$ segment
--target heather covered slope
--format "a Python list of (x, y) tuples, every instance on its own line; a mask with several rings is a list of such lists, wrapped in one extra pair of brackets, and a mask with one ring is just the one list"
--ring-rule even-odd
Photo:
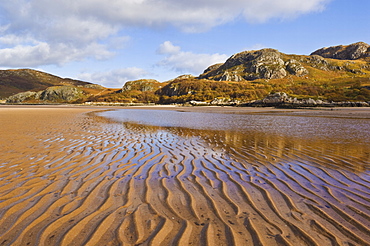
[(109, 89), (99, 85), (77, 80), (67, 78), (63, 78), (35, 70), (29, 69), (19, 69), (17, 70), (0, 70), (0, 99), (7, 99), (7, 103), (69, 103), (82, 102), (90, 99), (91, 98), (98, 97), (117, 91), (114, 89)]
[(52, 86), (70, 85), (75, 86), (83, 86), (91, 84), (91, 83), (70, 79), (66, 78), (62, 78), (43, 72), (35, 70), (29, 69), (17, 69), (13, 70), (0, 70), (0, 98), (5, 98), (12, 95), (22, 92), (29, 91), (40, 91)]

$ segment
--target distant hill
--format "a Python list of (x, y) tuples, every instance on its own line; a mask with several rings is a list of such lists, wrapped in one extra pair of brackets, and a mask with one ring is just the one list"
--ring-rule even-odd
[[(346, 76), (346, 72), (351, 74), (369, 76), (370, 72), (370, 67), (368, 62), (361, 58), (366, 58), (369, 54), (368, 50), (370, 46), (364, 43), (357, 43), (349, 46), (340, 46), (321, 49), (313, 53), (309, 56), (301, 55), (290, 55), (282, 53), (274, 49), (263, 49), (255, 51), (245, 51), (231, 56), (225, 63), (213, 65), (206, 69), (199, 77), (201, 79), (207, 79), (219, 81), (252, 81), (260, 79), (268, 80), (275, 79), (282, 79), (293, 76), (298, 77), (303, 77), (307, 76), (310, 78), (322, 75), (329, 72), (335, 72), (337, 77)], [(345, 58), (350, 59), (350, 62), (344, 60)]]
[(355, 60), (357, 59), (370, 57), (370, 45), (363, 42), (360, 42), (352, 44), (346, 46), (342, 45), (322, 48), (310, 54), (313, 55), (319, 55), (325, 58), (329, 58), (345, 60)]
[(44, 90), (49, 87), (54, 86), (70, 85), (75, 86), (82, 86), (91, 84), (91, 83), (80, 81), (67, 78), (63, 78), (43, 72), (35, 70), (29, 69), (14, 69), (12, 70), (0, 70), (0, 98), (5, 98), (18, 93), (28, 91), (37, 91)]

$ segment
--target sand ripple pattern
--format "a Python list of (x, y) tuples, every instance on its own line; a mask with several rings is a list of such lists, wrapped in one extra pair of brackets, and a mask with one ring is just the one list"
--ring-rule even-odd
[[(269, 245), (370, 245), (370, 189), (369, 155), (363, 152), (355, 156), (341, 156), (338, 152), (308, 144), (298, 149), (289, 139), (283, 140), (266, 139), (255, 136), (240, 136), (236, 133), (211, 132), (176, 128), (153, 127), (127, 123), (123, 124), (107, 122), (90, 114), (83, 114), (71, 120), (56, 118), (53, 127), (34, 125), (38, 130), (12, 135), (16, 138), (23, 136), (29, 141), (16, 151), (2, 142), (3, 156), (0, 162), (0, 245)], [(13, 138), (13, 144), (19, 146), (19, 140)]]

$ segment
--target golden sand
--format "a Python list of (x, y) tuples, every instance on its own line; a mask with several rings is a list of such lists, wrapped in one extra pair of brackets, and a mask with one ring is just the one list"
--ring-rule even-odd
[[(370, 198), (369, 147), (361, 145), (336, 149), (327, 142), (310, 143), (300, 139), (251, 136), (242, 136), (237, 133), (223, 133), (207, 130), (196, 130), (150, 126), (131, 123), (115, 123), (93, 114), (101, 108), (65, 107), (0, 107), (0, 245), (272, 245), (370, 245)], [(218, 112), (229, 113), (255, 113), (321, 116), (369, 118), (368, 112), (361, 109), (350, 111), (317, 111), (256, 109), (242, 110), (218, 108)], [(181, 108), (180, 110), (196, 110), (204, 112), (215, 109), (205, 108)]]

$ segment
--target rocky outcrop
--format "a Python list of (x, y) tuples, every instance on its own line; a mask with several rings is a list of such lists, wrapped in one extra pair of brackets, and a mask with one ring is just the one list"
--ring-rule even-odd
[(25, 101), (26, 100), (34, 99), (38, 99), (40, 93), (28, 91), (26, 92), (19, 93), (9, 97), (6, 99), (6, 103), (21, 103)]
[(54, 86), (42, 91), (36, 92), (29, 91), (16, 94), (7, 98), (6, 103), (22, 103), (26, 101), (39, 102), (48, 102), (55, 103), (68, 102), (72, 102), (78, 99), (83, 95), (82, 91), (78, 88), (73, 86)]
[(306, 61), (311, 67), (326, 71), (332, 70), (336, 69), (334, 68), (330, 69), (329, 67), (330, 65), (328, 61), (324, 58), (318, 55), (309, 55), (311, 56), (307, 57)]
[(163, 83), (167, 84), (172, 82), (186, 79), (192, 79), (196, 78), (196, 77), (190, 74), (184, 74), (186, 75), (181, 75), (173, 79), (163, 82)]
[(75, 87), (71, 86), (53, 86), (55, 87), (50, 87), (43, 91), (40, 96), (40, 99), (44, 101), (57, 102), (70, 102), (76, 100), (80, 98), (82, 94), (82, 91)]
[(307, 69), (304, 67), (297, 61), (293, 59), (291, 59), (284, 65), (286, 65), (286, 69), (290, 74), (298, 76), (303, 76), (308, 74), (309, 73)]
[(236, 54), (232, 56), (222, 65), (218, 64), (212, 66), (206, 69), (199, 77), (201, 79), (211, 79), (221, 81), (235, 81), (237, 82), (246, 80), (267, 79), (276, 79), (283, 78), (290, 74), (297, 76), (302, 76), (308, 74), (308, 70), (303, 67), (301, 63), (293, 59), (287, 59), (283, 57), (285, 55), (274, 49), (264, 49), (256, 51), (247, 51)]
[(142, 80), (129, 81), (125, 83), (122, 89), (122, 92), (130, 91), (135, 90), (143, 92), (150, 91), (155, 91), (161, 87), (161, 83), (156, 80), (152, 79), (140, 79)]
[(242, 106), (265, 107), (282, 107), (286, 108), (309, 107), (368, 107), (370, 106), (369, 102), (360, 102), (362, 101), (354, 102), (331, 102), (325, 101), (318, 99), (316, 100), (311, 98), (299, 100), (296, 98), (289, 97), (286, 93), (282, 92), (275, 92), (277, 93), (272, 93), (261, 100), (257, 100), (249, 103), (243, 104)]
[(358, 42), (358, 43), (351, 44), (346, 46), (340, 45), (339, 46), (327, 47), (317, 50), (310, 55), (318, 55), (327, 58), (346, 60), (354, 60), (362, 58), (370, 57), (370, 45), (366, 43), (362, 42)]
[(244, 78), (235, 71), (229, 72), (230, 71), (225, 71), (222, 75), (222, 76), (220, 80), (221, 81), (232, 81), (239, 82), (244, 80)]

